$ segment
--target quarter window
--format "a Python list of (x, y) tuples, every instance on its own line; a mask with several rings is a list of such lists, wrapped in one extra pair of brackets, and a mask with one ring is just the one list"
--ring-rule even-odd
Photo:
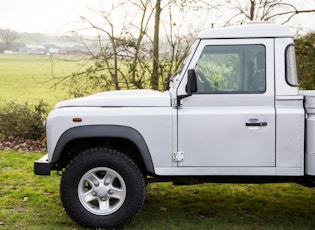
[(286, 49), (286, 67), (285, 65), (286, 71), (286, 80), (289, 85), (297, 87), (300, 85), (298, 85), (297, 72), (296, 63), (295, 52), (295, 48), (294, 44), (290, 44)]

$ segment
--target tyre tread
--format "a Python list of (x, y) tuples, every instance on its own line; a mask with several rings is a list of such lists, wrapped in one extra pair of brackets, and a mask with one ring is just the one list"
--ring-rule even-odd
[[(122, 228), (134, 220), (137, 215), (141, 210), (144, 203), (145, 195), (145, 181), (142, 173), (136, 163), (128, 156), (116, 150), (101, 147), (89, 149), (77, 155), (67, 166), (61, 180), (60, 187), (60, 195), (63, 206), (69, 217), (82, 226), (90, 228)], [(91, 214), (82, 216), (78, 210), (82, 210), (84, 211), (80, 202), (71, 202), (76, 199), (72, 198), (73, 189), (70, 188), (73, 186), (73, 177), (82, 170), (86, 172), (91, 167), (85, 162), (91, 162), (95, 165), (98, 165), (100, 160), (105, 160), (110, 161), (110, 166), (114, 166), (117, 167), (117, 161), (121, 165), (117, 168), (124, 168), (134, 175), (129, 176), (134, 179), (137, 178), (137, 183), (136, 190), (131, 193), (133, 193), (132, 200), (132, 205), (123, 205), (120, 209), (124, 208), (127, 213), (123, 218), (119, 218), (114, 221), (108, 221), (108, 219), (116, 219), (114, 218), (109, 218), (102, 216), (103, 218), (99, 216)], [(116, 213), (108, 215), (111, 216), (116, 216)], [(128, 196), (128, 188), (127, 190), (127, 198)], [(105, 165), (103, 166), (110, 167)]]

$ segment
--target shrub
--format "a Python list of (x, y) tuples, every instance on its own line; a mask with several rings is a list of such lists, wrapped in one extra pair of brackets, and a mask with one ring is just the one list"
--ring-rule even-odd
[(27, 139), (38, 140), (44, 137), (44, 128), (43, 121), (44, 123), (44, 118), (47, 114), (47, 104), (41, 101), (37, 104), (33, 105), (26, 103), (22, 104), (18, 104), (14, 102), (9, 102), (1, 109), (0, 114), (0, 138), (7, 138), (11, 137), (21, 139)]
[(315, 88), (315, 80), (314, 76), (315, 72), (315, 33), (310, 33), (300, 38), (295, 40), (296, 54), (297, 70), (299, 79), (299, 83), (300, 89), (309, 90), (314, 90)]

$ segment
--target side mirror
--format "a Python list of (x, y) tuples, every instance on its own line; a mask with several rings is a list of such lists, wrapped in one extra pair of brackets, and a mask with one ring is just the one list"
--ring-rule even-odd
[(188, 75), (186, 89), (187, 94), (190, 96), (195, 92), (197, 92), (197, 88), (196, 73), (194, 69), (189, 69), (188, 71)]

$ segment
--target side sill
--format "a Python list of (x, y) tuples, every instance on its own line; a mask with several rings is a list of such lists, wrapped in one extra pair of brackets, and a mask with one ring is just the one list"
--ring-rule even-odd
[(275, 176), (276, 174), (276, 168), (274, 167), (175, 167), (161, 168), (159, 167), (154, 169), (157, 175), (164, 176), (219, 176)]

